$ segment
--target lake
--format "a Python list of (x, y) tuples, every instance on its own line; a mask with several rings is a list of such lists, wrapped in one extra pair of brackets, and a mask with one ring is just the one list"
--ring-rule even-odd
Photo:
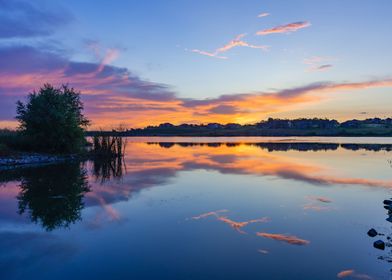
[[(372, 246), (377, 239), (387, 241), (392, 232), (392, 224), (386, 220), (388, 212), (383, 206), (383, 200), (392, 198), (392, 138), (259, 138), (255, 137), (203, 138), (129, 138), (124, 160), (76, 162), (0, 171), (0, 279), (256, 279), (391, 279), (392, 246), (380, 251)], [(366, 233), (372, 228), (385, 235), (370, 237)]]

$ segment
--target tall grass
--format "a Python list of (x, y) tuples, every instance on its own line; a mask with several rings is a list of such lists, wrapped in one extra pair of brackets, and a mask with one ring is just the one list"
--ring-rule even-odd
[(93, 136), (93, 143), (92, 151), (94, 155), (104, 157), (120, 157), (124, 156), (127, 142), (126, 140), (127, 139), (120, 136), (116, 136), (101, 134), (102, 135), (97, 135)]

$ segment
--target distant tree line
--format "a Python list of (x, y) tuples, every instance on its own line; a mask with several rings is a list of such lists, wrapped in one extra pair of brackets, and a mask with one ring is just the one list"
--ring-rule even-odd
[[(115, 134), (123, 136), (338, 136), (392, 136), (392, 118), (381, 119), (379, 118), (371, 118), (364, 120), (357, 120), (355, 119), (342, 122), (333, 119), (309, 118), (288, 119), (271, 118), (254, 124), (246, 124), (242, 125), (237, 123), (219, 124), (221, 123), (195, 124), (184, 124), (176, 125), (169, 123), (165, 123), (155, 126), (148, 126), (144, 128), (119, 131), (107, 131), (106, 134)], [(99, 132), (90, 131), (89, 136)]]

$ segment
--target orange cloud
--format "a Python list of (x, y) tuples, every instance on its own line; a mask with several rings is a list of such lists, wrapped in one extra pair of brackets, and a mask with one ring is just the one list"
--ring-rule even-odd
[(291, 33), (307, 27), (311, 26), (310, 22), (306, 21), (302, 21), (300, 22), (296, 22), (283, 25), (277, 26), (273, 28), (262, 30), (257, 32), (256, 35), (267, 35), (277, 33)]
[[(174, 124), (186, 123), (204, 123), (213, 121), (224, 123), (249, 123), (256, 122), (272, 113), (289, 111), (303, 104), (322, 102), (324, 99), (332, 97), (332, 93), (384, 87), (392, 87), (392, 77), (367, 81), (334, 83), (330, 82), (319, 82), (297, 87), (267, 91), (257, 91), (245, 93), (227, 94), (212, 98), (199, 99), (191, 98), (182, 98), (167, 85), (146, 81), (131, 73), (128, 69), (111, 66), (106, 64), (117, 56), (117, 51), (113, 50), (108, 51), (107, 56), (99, 63), (87, 63), (70, 61), (63, 57), (35, 49), (23, 47), (18, 49), (6, 50), (0, 49), (0, 54), (7, 69), (0, 69), (0, 93), (2, 97), (7, 98), (7, 104), (0, 104), (0, 112), (7, 106), (22, 98), (29, 92), (42, 86), (43, 81), (56, 85), (72, 82), (70, 85), (81, 91), (87, 117), (92, 120), (92, 129), (102, 128), (109, 129), (120, 124), (124, 124), (128, 127), (144, 127), (148, 125), (154, 125), (165, 122), (170, 122)], [(237, 46), (260, 47), (252, 45), (242, 40), (242, 34), (224, 46), (219, 48), (219, 52), (225, 52)], [(14, 61), (23, 61), (31, 58), (37, 62), (29, 69), (24, 69), (25, 65), (15, 65)], [(3, 119), (2, 127), (9, 125), (13, 115), (9, 115), (9, 119)], [(36, 64), (41, 66), (37, 69), (34, 68)], [(49, 64), (44, 68), (45, 63)]]
[(279, 241), (285, 242), (294, 245), (307, 245), (311, 242), (310, 241), (298, 238), (299, 237), (289, 235), (279, 234), (266, 233), (262, 232), (257, 232), (256, 235), (259, 236), (272, 239)]

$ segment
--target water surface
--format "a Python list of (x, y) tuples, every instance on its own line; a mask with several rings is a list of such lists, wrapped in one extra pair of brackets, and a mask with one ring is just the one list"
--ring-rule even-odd
[(390, 247), (383, 251), (372, 248), (376, 239), (386, 240), (386, 236), (371, 238), (365, 233), (372, 227), (387, 235), (392, 232), (382, 201), (391, 197), (392, 179), (392, 141), (388, 138), (196, 138), (160, 138), (129, 138), (125, 161), (70, 163), (13, 170), (0, 172), (0, 279), (340, 279), (389, 279), (391, 266), (389, 262)]

